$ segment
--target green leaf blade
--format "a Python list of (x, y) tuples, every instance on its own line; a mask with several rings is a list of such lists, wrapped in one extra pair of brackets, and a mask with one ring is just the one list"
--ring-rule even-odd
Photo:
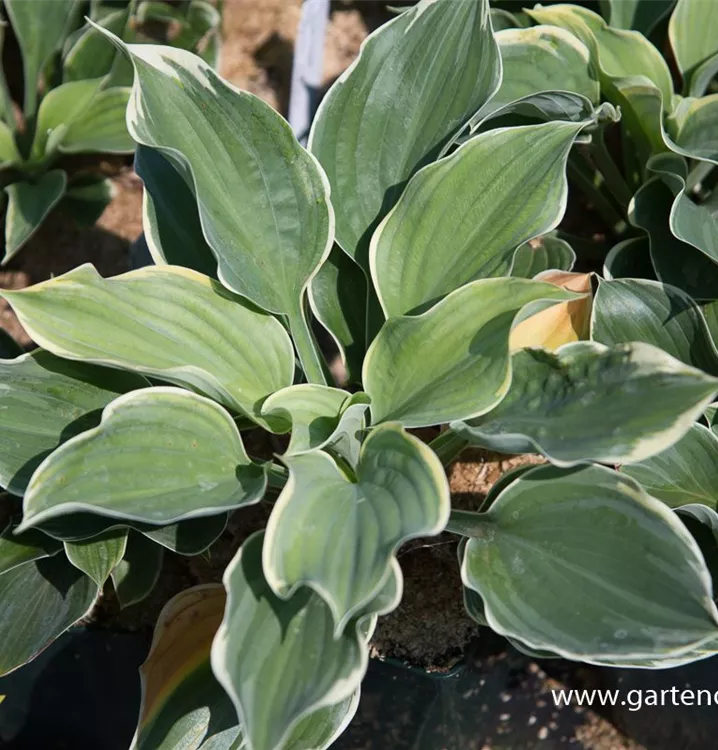
[[(677, 64), (683, 76), (686, 91), (691, 91), (697, 73), (701, 65), (718, 55), (718, 39), (714, 17), (715, 9), (710, 0), (678, 0), (669, 22), (668, 34)], [(703, 91), (698, 91), (695, 95), (701, 95)]]
[(500, 63), (498, 49), (491, 33), (487, 0), (456, 3), (451, 0), (424, 1), (392, 20), (367, 38), (356, 62), (334, 85), (321, 104), (310, 133), (309, 146), (329, 176), (337, 212), (336, 239), (346, 253), (368, 271), (366, 254), (371, 230), (397, 199), (402, 186), (418, 168), (435, 158), (444, 146), (492, 95), (500, 83)]
[(636, 480), (652, 495), (674, 508), (687, 504), (700, 503), (714, 510), (718, 507), (718, 437), (710, 430), (699, 424), (695, 424), (681, 440), (660, 453), (642, 462), (622, 467), (621, 471)]
[(192, 181), (204, 234), (218, 261), (218, 275), (224, 285), (268, 311), (295, 316), (300, 313), (304, 291), (314, 272), (329, 252), (333, 236), (333, 216), (326, 177), (314, 158), (299, 145), (287, 122), (266, 103), (251, 94), (234, 89), (199, 58), (183, 50), (153, 45), (123, 45), (135, 66), (135, 80), (126, 118), (131, 135), (139, 143), (159, 150), (185, 168)]
[(59, 146), (59, 150), (65, 153), (130, 153), (135, 150), (135, 143), (130, 136), (125, 120), (125, 115), (131, 91), (128, 87), (112, 87), (99, 92), (86, 109), (69, 126)]
[(279, 321), (258, 311), (201, 274), (174, 266), (153, 266), (104, 280), (91, 265), (84, 265), (64, 275), (18, 292), (2, 291), (35, 341), (59, 356), (133, 370), (194, 389), (265, 425), (259, 413), (263, 399), (271, 393), (293, 383), (294, 355), (290, 339)]
[(471, 442), (487, 448), (507, 452), (542, 452), (556, 465), (569, 466), (586, 461), (609, 463), (637, 462), (661, 452), (683, 436), (710, 401), (718, 380), (683, 364), (656, 348), (645, 344), (621, 345), (610, 350), (587, 342), (565, 345), (554, 356), (540, 350), (523, 350), (512, 355), (513, 380), (507, 396), (495, 410), (469, 423), (452, 423), (452, 429)]
[(494, 130), (473, 138), (452, 155), (425, 168), (412, 179), (397, 205), (373, 235), (370, 252), (372, 277), (387, 317), (409, 313), (436, 301), (466, 283), (477, 279), (507, 275), (516, 249), (521, 243), (554, 229), (564, 213), (567, 194), (565, 170), (569, 149), (584, 125), (564, 122)]
[(323, 708), (344, 701), (354, 694), (366, 670), (367, 660), (366, 645), (353, 627), (349, 627), (335, 639), (331, 612), (320, 597), (305, 589), (297, 593), (287, 602), (274, 595), (262, 572), (262, 555), (263, 533), (248, 538), (225, 572), (223, 580), (228, 599), (223, 620), (212, 645), (211, 660), (213, 672), (232, 700), (253, 750), (273, 750), (291, 746), (291, 733), (306, 717)]
[(392, 563), (399, 545), (414, 537), (435, 535), (443, 529), (449, 514), (449, 491), (441, 463), (425, 445), (396, 425), (387, 424), (373, 430), (363, 445), (356, 471), (356, 482), (349, 481), (330, 457), (321, 452), (286, 459), (290, 472), (289, 482), (277, 502), (267, 527), (263, 556), (263, 568), (273, 591), (288, 598), (301, 586), (311, 586), (331, 607), (337, 634), (376, 596), (392, 573)]
[[(552, 651), (566, 658), (609, 664), (662, 666), (715, 640), (718, 614), (712, 600), (712, 584), (700, 550), (684, 526), (664, 504), (642, 492), (633, 481), (609, 469), (591, 466), (567, 472), (544, 466), (522, 475), (499, 496), (487, 513), (477, 516), (477, 536), (468, 542), (462, 568), (463, 582), (482, 596), (491, 628), (520, 640), (533, 648)], [(549, 588), (545, 583), (558, 577), (563, 581), (560, 589)]]
[(35, 113), (40, 75), (51, 56), (60, 49), (71, 26), (77, 16), (80, 6), (78, 0), (36, 0), (31, 3), (24, 0), (6, 0), (4, 4), (20, 47), (23, 60), (23, 80), (25, 84), (24, 113), (27, 118)]
[(568, 91), (581, 94), (596, 106), (600, 99), (600, 86), (591, 65), (589, 52), (585, 45), (570, 32), (555, 26), (537, 26), (524, 29), (509, 29), (497, 33), (495, 37), (501, 53), (503, 72), (501, 87), (482, 112), (493, 111), (518, 99), (541, 92), (555, 90)]
[(654, 345), (679, 360), (713, 375), (718, 375), (718, 355), (704, 318), (694, 300), (676, 287), (654, 281), (639, 279), (618, 279), (610, 281), (601, 281), (595, 298), (591, 324), (591, 336), (593, 340), (608, 346), (639, 341)]
[(141, 376), (60, 359), (46, 351), (35, 351), (12, 360), (0, 361), (0, 377), (3, 393), (3, 408), (0, 412), (0, 484), (13, 494), (22, 495), (33, 472), (46, 455), (63, 442), (85, 430), (96, 426), (99, 421), (99, 413), (110, 401), (131, 390), (146, 387), (147, 383)]
[(167, 387), (156, 387), (133, 392), (113, 401), (104, 411), (100, 425), (71, 439), (47, 458), (34, 473), (24, 498), (24, 526), (36, 525), (44, 520), (70, 513), (91, 512), (123, 520), (165, 525), (186, 519), (215, 514), (260, 501), (266, 486), (266, 477), (262, 468), (252, 463), (247, 456), (235, 424), (228, 413), (214, 402), (189, 392)]
[[(57, 555), (15, 567), (0, 576), (0, 600), (4, 603), (0, 610), (0, 632), (4, 635), (0, 641), (0, 675), (6, 674), (30, 661), (62, 633), (87, 614), (94, 604), (98, 593), (96, 584), (69, 563), (64, 555)], [(42, 618), (37, 616), (36, 612), (43, 612)]]
[(480, 415), (495, 407), (507, 392), (510, 382), (509, 335), (515, 318), (523, 306), (538, 300), (565, 301), (581, 297), (545, 282), (507, 278), (477, 280), (457, 290), (422, 315), (391, 318), (386, 322), (371, 346), (364, 363), (363, 382), (370, 397), (372, 422), (401, 421), (408, 427), (428, 426)]

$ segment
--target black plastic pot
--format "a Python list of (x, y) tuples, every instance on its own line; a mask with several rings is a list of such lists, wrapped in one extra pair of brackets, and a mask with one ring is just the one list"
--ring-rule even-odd
[[(716, 658), (664, 671), (601, 669), (558, 660), (539, 664), (511, 649), (494, 648), (499, 641), (486, 632), (491, 647), (470, 657), (448, 674), (432, 674), (398, 663), (372, 660), (363, 685), (359, 710), (354, 720), (334, 746), (335, 750), (494, 750), (593, 750), (598, 747), (614, 750), (628, 746), (610, 725), (616, 726), (646, 750), (714, 750), (718, 731), (718, 705), (674, 706), (670, 700), (670, 688), (718, 691), (718, 662)], [(64, 635), (30, 665), (0, 680), (0, 748), (9, 750), (127, 750), (133, 735), (140, 702), (138, 668), (149, 650), (150, 638), (146, 633), (115, 632), (105, 629), (77, 628)], [(624, 698), (630, 690), (641, 690), (645, 701), (648, 691), (666, 691), (666, 706), (645, 706), (636, 711), (627, 705), (593, 707), (606, 721), (600, 722), (588, 712), (569, 707), (555, 707), (550, 688), (620, 689)]]

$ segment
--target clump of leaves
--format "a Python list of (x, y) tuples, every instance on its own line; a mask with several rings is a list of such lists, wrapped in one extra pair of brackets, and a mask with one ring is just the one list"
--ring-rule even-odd
[(4, 0), (0, 5), (0, 53), (8, 28), (1, 11), (7, 15), (22, 58), (22, 82), (21, 103), (12, 100), (10, 83), (19, 83), (18, 68), (0, 71), (0, 184), (5, 221), (3, 264), (19, 251), (56, 205), (83, 223), (94, 223), (110, 198), (110, 186), (95, 167), (76, 168), (68, 157), (91, 153), (131, 153), (135, 146), (124, 121), (133, 77), (132, 67), (127, 58), (109, 45), (100, 32), (82, 19), (89, 5), (90, 17), (100, 28), (115, 33), (129, 43), (163, 39), (172, 45), (201, 53), (208, 63), (217, 64), (220, 17), (217, 8), (204, 0), (194, 0), (177, 5), (152, 1), (112, 2), (72, 0)]
[[(41, 349), (1, 363), (0, 481), (23, 505), (0, 543), (0, 670), (21, 666), (87, 611), (110, 576), (122, 603), (138, 601), (153, 587), (165, 548), (187, 556), (207, 549), (224, 529), (230, 514), (267, 497), (273, 504), (267, 528), (247, 538), (224, 573), (224, 586), (202, 586), (178, 595), (163, 611), (143, 674), (144, 700), (134, 748), (245, 746), (260, 750), (328, 747), (355, 712), (374, 623), (402, 599), (402, 576), (395, 552), (408, 539), (449, 530), (460, 537), (461, 580), (468, 612), (529, 653), (625, 667), (664, 667), (701, 659), (718, 651), (718, 619), (712, 581), (717, 548), (715, 396), (718, 386), (718, 352), (715, 345), (716, 243), (712, 188), (718, 96), (702, 96), (718, 65), (718, 37), (702, 34), (716, 18), (712, 4), (679, 0), (668, 27), (686, 98), (676, 93), (668, 64), (642, 33), (610, 26), (578, 6), (537, 7), (521, 17), (539, 24), (493, 32), (486, 0), (424, 0), (380, 28), (323, 100), (305, 151), (280, 116), (252, 95), (233, 89), (199, 58), (178, 49), (115, 43), (134, 63), (135, 79), (126, 117), (145, 187), (144, 226), (156, 266), (103, 280), (90, 265), (22, 291), (3, 292)], [(548, 463), (504, 475), (476, 513), (452, 508), (444, 467), (467, 445), (544, 455)], [(603, 241), (575, 241), (578, 256), (559, 229), (567, 204), (569, 184), (607, 217), (601, 236), (620, 240), (608, 251)], [(331, 332), (345, 364), (346, 381), (333, 384), (313, 335), (312, 319)], [(252, 456), (249, 428), (285, 437), (281, 455), (264, 461)], [(426, 445), (411, 430), (433, 427), (437, 436)]]

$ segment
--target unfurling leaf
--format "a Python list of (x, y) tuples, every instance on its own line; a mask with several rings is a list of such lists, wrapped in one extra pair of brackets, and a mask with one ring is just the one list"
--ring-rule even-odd
[(125, 555), (128, 533), (127, 529), (115, 529), (88, 540), (69, 542), (65, 542), (65, 551), (69, 561), (76, 567), (91, 578), (101, 588)]
[(334, 388), (310, 384), (299, 384), (276, 392), (263, 403), (263, 413), (268, 416), (274, 415), (292, 425), (291, 439), (284, 455), (289, 456), (324, 449), (338, 454), (354, 465), (357, 459), (365, 423), (365, 414), (369, 407), (369, 397), (361, 392), (353, 394)]
[(450, 508), (448, 485), (440, 462), (428, 447), (396, 425), (388, 424), (374, 429), (363, 444), (353, 479), (348, 478), (329, 455), (319, 452), (284, 459), (290, 468), (290, 478), (275, 506), (268, 524), (264, 545), (263, 567), (269, 584), (278, 595), (289, 598), (303, 584), (315, 589), (331, 607), (337, 633), (374, 598), (392, 574), (391, 562), (399, 546), (410, 538), (437, 534), (444, 528)]
[(292, 750), (291, 733), (318, 711), (349, 701), (346, 711), (351, 709), (351, 698), (359, 686), (367, 665), (367, 647), (355, 624), (351, 624), (335, 639), (331, 610), (318, 595), (304, 588), (285, 601), (275, 595), (265, 579), (262, 570), (263, 533), (256, 533), (245, 542), (226, 570), (223, 579), (227, 600), (224, 617), (211, 648), (212, 671), (231, 699), (241, 719), (246, 738), (253, 750)]

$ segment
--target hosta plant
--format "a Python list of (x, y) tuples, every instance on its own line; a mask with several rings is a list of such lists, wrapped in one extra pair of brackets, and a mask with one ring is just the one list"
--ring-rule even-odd
[(129, 153), (135, 149), (125, 123), (125, 113), (133, 77), (132, 66), (124, 56), (107, 44), (100, 31), (86, 23), (83, 16), (87, 10), (101, 28), (115, 33), (125, 40), (137, 42), (164, 37), (174, 45), (200, 52), (209, 63), (217, 64), (219, 19), (218, 9), (205, 0), (192, 0), (173, 5), (153, 0), (117, 2), (70, 0), (2, 0), (0, 7), (0, 52), (11, 31), (19, 48), (23, 68), (12, 63), (5, 72), (0, 71), (0, 171), (1, 207), (4, 218), (4, 246), (0, 258), (4, 264), (21, 249), (54, 207), (58, 206), (79, 221), (93, 223), (110, 198), (109, 185), (96, 168), (71, 161), (76, 154)]
[[(102, 588), (112, 585), (125, 606), (144, 599), (155, 583), (165, 550), (189, 556), (210, 548), (233, 514), (241, 529), (246, 506), (265, 501), (272, 511), (265, 529), (249, 528), (219, 584), (188, 589), (165, 606), (143, 672), (143, 703), (133, 748), (246, 747), (256, 750), (292, 750), (329, 747), (355, 712), (374, 624), (402, 600), (402, 572), (395, 553), (406, 540), (447, 530), (459, 538), (460, 572), (444, 586), (462, 586), (468, 612), (528, 653), (612, 666), (662, 668), (700, 659), (718, 652), (718, 621), (712, 578), (718, 553), (715, 317), (717, 241), (711, 169), (716, 156), (716, 96), (703, 95), (715, 71), (718, 37), (702, 34), (716, 18), (711, 4), (679, 0), (668, 26), (675, 71), (641, 32), (609, 26), (594, 13), (569, 5), (526, 11), (521, 20), (534, 25), (494, 32), (486, 0), (423, 0), (369, 36), (357, 61), (326, 94), (304, 151), (283, 119), (260, 100), (227, 84), (198, 56), (164, 46), (128, 45), (104, 31), (135, 68), (126, 119), (144, 185), (144, 228), (155, 265), (105, 280), (89, 264), (28, 289), (3, 293), (40, 348), (1, 362), (0, 473), (10, 517), (0, 545), (0, 670), (17, 669), (91, 609)], [(502, 477), (480, 508), (453, 508), (444, 468), (468, 445), (546, 458)], [(314, 334), (320, 324), (331, 334), (346, 376), (334, 383)], [(600, 226), (568, 241), (564, 229), (576, 211)], [(269, 434), (276, 456), (261, 452)]]

